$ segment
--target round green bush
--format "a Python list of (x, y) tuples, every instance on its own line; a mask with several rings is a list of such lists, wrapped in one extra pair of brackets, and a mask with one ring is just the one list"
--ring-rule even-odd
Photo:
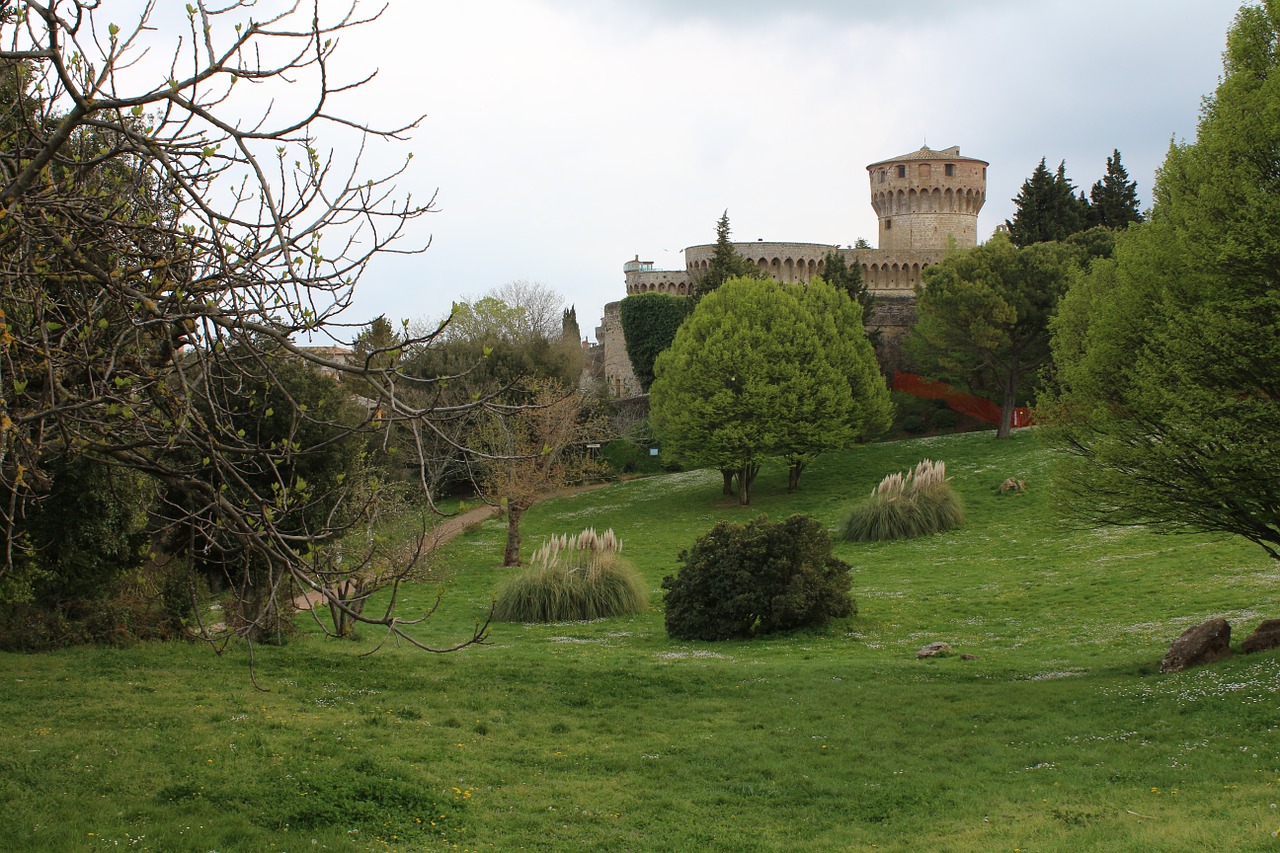
[(941, 409), (934, 413), (932, 420), (933, 427), (940, 429), (950, 429), (955, 427), (958, 422), (958, 415), (954, 410), (947, 408)]
[(715, 640), (744, 637), (825, 624), (829, 620), (857, 612), (849, 591), (851, 582), (849, 565), (832, 556), (830, 538), (817, 521), (805, 515), (793, 515), (782, 523), (769, 523), (764, 515), (744, 526), (722, 521), (678, 557), (681, 567), (677, 575), (664, 578), (666, 630), (672, 638), (691, 640)]
[(925, 432), (927, 428), (927, 422), (923, 416), (916, 414), (908, 414), (902, 418), (902, 427), (905, 432), (912, 434), (921, 434)]

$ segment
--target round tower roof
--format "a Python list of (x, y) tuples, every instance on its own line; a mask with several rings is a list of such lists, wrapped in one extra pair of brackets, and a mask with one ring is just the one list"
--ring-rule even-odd
[(870, 164), (865, 168), (870, 169), (891, 163), (923, 161), (964, 161), (980, 163), (986, 166), (988, 162), (980, 159), (960, 155), (959, 147), (955, 146), (939, 151), (931, 149), (927, 145), (914, 152), (890, 158)]

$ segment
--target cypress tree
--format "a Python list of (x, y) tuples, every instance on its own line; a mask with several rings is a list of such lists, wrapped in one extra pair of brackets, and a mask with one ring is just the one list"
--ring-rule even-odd
[(1121, 162), (1120, 152), (1116, 148), (1106, 162), (1106, 175), (1092, 186), (1090, 193), (1089, 224), (1122, 230), (1131, 222), (1142, 221), (1136, 190), (1136, 182), (1128, 180), (1128, 174)]
[(1065, 174), (1065, 161), (1061, 162), (1055, 174), (1050, 172), (1043, 157), (1030, 177), (1025, 181), (1014, 201), (1017, 208), (1013, 219), (1005, 221), (1013, 244), (1020, 248), (1039, 242), (1059, 241), (1085, 228), (1088, 203), (1083, 195), (1077, 196), (1075, 188)]
[[(860, 263), (849, 264), (839, 250), (826, 253), (823, 264), (824, 268), (823, 279), (837, 289), (845, 291), (861, 308), (864, 319), (869, 322), (873, 314), (875, 301), (864, 280)], [(878, 340), (879, 331), (868, 333), (874, 345)]]
[(755, 265), (737, 252), (730, 240), (730, 227), (727, 209), (718, 221), (716, 229), (717, 238), (707, 273), (695, 284), (695, 299), (700, 299), (730, 279), (743, 277), (760, 279), (766, 277)]

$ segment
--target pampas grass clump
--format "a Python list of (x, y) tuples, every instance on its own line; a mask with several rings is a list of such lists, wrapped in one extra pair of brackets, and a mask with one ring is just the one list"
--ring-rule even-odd
[(506, 581), (497, 592), (493, 617), (500, 621), (529, 623), (591, 620), (642, 612), (648, 605), (648, 595), (642, 578), (630, 563), (619, 556), (622, 544), (611, 529), (599, 534), (589, 527), (576, 536), (553, 536), (536, 551), (526, 569)]
[(963, 507), (946, 477), (945, 463), (922, 460), (912, 471), (894, 473), (886, 476), (872, 492), (870, 498), (854, 508), (843, 528), (843, 538), (853, 541), (879, 541), (911, 538), (940, 532), (960, 526), (964, 521)]

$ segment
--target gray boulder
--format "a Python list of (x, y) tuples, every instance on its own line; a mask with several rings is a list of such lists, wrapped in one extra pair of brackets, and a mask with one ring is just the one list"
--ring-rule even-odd
[(1178, 672), (1190, 666), (1212, 663), (1225, 658), (1232, 654), (1229, 647), (1231, 631), (1229, 624), (1223, 618), (1214, 618), (1184, 631), (1174, 642), (1162, 660), (1160, 671), (1164, 673)]
[(916, 654), (917, 659), (936, 657), (948, 657), (954, 654), (953, 648), (944, 642), (933, 642), (921, 648)]

